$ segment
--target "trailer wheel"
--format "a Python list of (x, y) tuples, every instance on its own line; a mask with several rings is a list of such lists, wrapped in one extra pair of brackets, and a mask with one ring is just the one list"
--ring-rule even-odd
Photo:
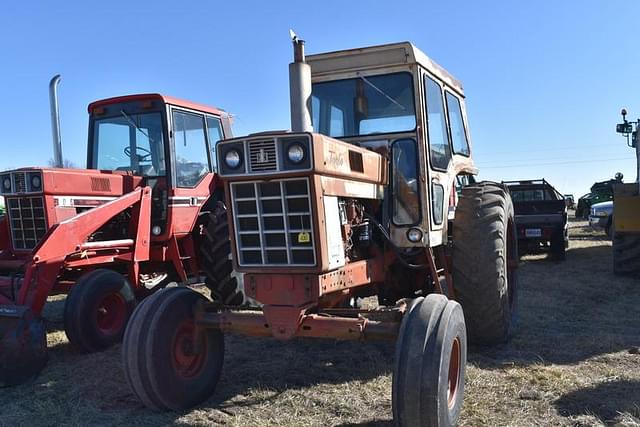
[(64, 314), (64, 324), (66, 334), (71, 344), (83, 351), (90, 352), (102, 350), (107, 348), (121, 340), (129, 318), (135, 306), (136, 301), (132, 287), (124, 276), (114, 271), (106, 269), (99, 269), (84, 274), (72, 288), (65, 303)]
[(123, 357), (126, 376), (134, 391), (148, 407), (153, 409), (172, 410), (182, 410), (193, 406), (207, 399), (213, 392), (220, 378), (224, 355), (224, 340), (222, 332), (207, 330), (196, 332), (193, 312), (198, 300), (207, 301), (202, 295), (188, 288), (177, 287), (160, 290), (142, 305), (128, 329), (123, 350)]
[(199, 263), (207, 277), (205, 284), (211, 291), (213, 299), (218, 300), (228, 305), (241, 305), (245, 299), (240, 279), (234, 272), (231, 257), (231, 249), (226, 208), (222, 202), (217, 202), (215, 208), (205, 216), (203, 225), (204, 231), (202, 236), (199, 240)]
[(555, 234), (552, 238), (550, 245), (551, 256), (553, 260), (558, 261), (564, 261), (566, 258), (566, 244), (563, 233), (561, 232)]
[(470, 342), (483, 345), (497, 344), (507, 341), (514, 327), (517, 304), (517, 271), (518, 257), (517, 238), (512, 201), (506, 190), (500, 185), (490, 182), (481, 182), (463, 188), (456, 211), (453, 226), (452, 276), (456, 298), (463, 307)]
[(640, 235), (627, 233), (614, 232), (612, 245), (613, 247), (613, 266), (614, 274), (619, 275), (636, 275), (640, 274)]
[(432, 294), (423, 299), (418, 297), (405, 315), (397, 340), (392, 393), (392, 403), (394, 418), (399, 426), (418, 425), (423, 426), (450, 426), (455, 425), (461, 411), (463, 400), (467, 347), (466, 332), (462, 308), (457, 302), (448, 300), (442, 295)]

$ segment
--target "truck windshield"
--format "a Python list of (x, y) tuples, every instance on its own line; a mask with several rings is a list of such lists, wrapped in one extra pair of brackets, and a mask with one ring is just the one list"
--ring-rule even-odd
[(371, 76), (362, 76), (350, 79), (315, 83), (312, 88), (312, 118), (314, 131), (333, 137), (344, 137), (382, 133), (391, 133), (411, 131), (416, 128), (413, 81), (411, 73), (399, 73)]
[(137, 175), (151, 177), (162, 176), (166, 174), (162, 118), (160, 113), (129, 114), (124, 111), (118, 116), (95, 120), (93, 134), (93, 168), (105, 170), (130, 171)]

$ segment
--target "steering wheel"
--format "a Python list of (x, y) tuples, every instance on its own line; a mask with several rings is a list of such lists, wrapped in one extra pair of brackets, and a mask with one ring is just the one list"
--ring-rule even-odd
[[(148, 149), (142, 147), (136, 146), (135, 151), (136, 149), (136, 154), (138, 157), (138, 161), (149, 161), (151, 158), (151, 151)], [(124, 148), (124, 153), (127, 157), (131, 158), (131, 148), (132, 147), (128, 146)], [(138, 154), (138, 152), (142, 152), (142, 155)]]

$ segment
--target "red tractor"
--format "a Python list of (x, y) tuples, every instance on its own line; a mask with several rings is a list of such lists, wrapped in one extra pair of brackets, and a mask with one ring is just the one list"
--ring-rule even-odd
[(100, 100), (89, 105), (87, 169), (25, 168), (0, 173), (0, 194), (5, 198), (6, 214), (0, 221), (0, 385), (18, 384), (37, 374), (46, 363), (46, 329), (41, 314), (48, 297), (58, 293), (68, 293), (64, 311), (65, 330), (71, 344), (84, 351), (99, 351), (121, 340), (127, 321), (138, 300), (173, 281), (184, 282), (199, 280), (203, 276), (214, 297), (230, 305), (242, 304), (244, 299), (240, 284), (232, 273), (226, 215), (222, 187), (216, 174), (215, 142), (231, 135), (229, 116), (221, 110), (156, 94), (140, 94)]

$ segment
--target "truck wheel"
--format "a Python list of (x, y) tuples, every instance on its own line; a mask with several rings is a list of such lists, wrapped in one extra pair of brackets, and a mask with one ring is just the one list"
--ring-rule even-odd
[(72, 288), (65, 302), (64, 315), (64, 325), (66, 334), (71, 344), (83, 351), (92, 352), (105, 349), (121, 341), (129, 318), (135, 306), (136, 301), (132, 287), (124, 276), (114, 271), (106, 269), (97, 269), (83, 275)]
[(518, 257), (517, 238), (512, 201), (506, 190), (500, 185), (490, 182), (481, 182), (463, 188), (455, 214), (453, 226), (452, 278), (456, 298), (463, 307), (470, 342), (482, 345), (489, 345), (506, 342), (514, 328), (517, 303), (517, 271)]
[(444, 295), (432, 294), (424, 298), (415, 299), (404, 317), (397, 340), (392, 393), (392, 405), (394, 417), (398, 426), (418, 425), (423, 426), (454, 426), (462, 409), (467, 349), (466, 332), (462, 308), (457, 302), (448, 300)]
[(619, 275), (640, 275), (640, 234), (635, 234), (614, 232), (612, 245), (613, 247), (613, 266), (614, 274)]
[(197, 337), (199, 343), (194, 342), (195, 335), (194, 308), (199, 300), (206, 300), (204, 296), (188, 288), (178, 287), (160, 290), (141, 306), (128, 329), (123, 348), (123, 359), (126, 376), (134, 391), (146, 405), (153, 409), (170, 410), (182, 410), (193, 406), (207, 399), (213, 392), (220, 378), (224, 355), (224, 336), (220, 331), (202, 330)]
[(218, 300), (228, 305), (241, 305), (244, 301), (244, 293), (239, 278), (234, 272), (231, 257), (231, 249), (226, 208), (222, 202), (217, 202), (213, 211), (208, 213), (203, 224), (203, 234), (199, 241), (199, 263), (207, 277), (205, 284), (211, 291), (213, 299)]
[(556, 261), (564, 261), (566, 258), (566, 248), (564, 236), (562, 233), (556, 233), (552, 238), (550, 246), (551, 254), (552, 259)]

